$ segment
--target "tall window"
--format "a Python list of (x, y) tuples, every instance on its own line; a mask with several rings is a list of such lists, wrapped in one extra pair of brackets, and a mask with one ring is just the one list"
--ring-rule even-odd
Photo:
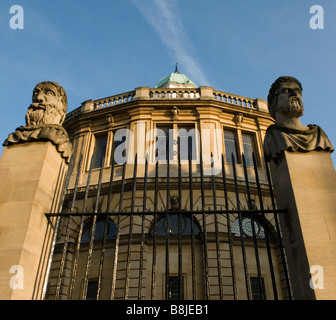
[(179, 127), (178, 130), (178, 140), (180, 147), (180, 159), (183, 160), (188, 160), (189, 158), (189, 153), (191, 157), (191, 160), (195, 160), (197, 159), (196, 152), (196, 139), (195, 128), (193, 127)]
[(232, 154), (233, 154), (236, 164), (238, 159), (237, 154), (237, 149), (238, 151), (237, 144), (237, 137), (235, 132), (230, 130), (224, 130), (224, 136), (225, 148), (225, 152), (226, 162), (231, 163), (232, 163)]
[(107, 134), (103, 134), (105, 135), (96, 135), (95, 138), (95, 144), (93, 154), (92, 165), (92, 169), (98, 168), (101, 166), (101, 162), (104, 156), (105, 156), (107, 144)]
[(173, 146), (173, 127), (171, 126), (158, 126), (156, 132), (156, 152), (155, 156), (157, 160), (172, 160), (174, 159)]
[(168, 280), (169, 282), (169, 286), (168, 299), (171, 300), (183, 300), (184, 298), (184, 294), (183, 285), (184, 279), (182, 276), (182, 285), (181, 283), (182, 288), (181, 297), (180, 296), (180, 280), (178, 276), (169, 276)]
[(113, 132), (113, 137), (111, 159), (110, 163), (112, 164), (114, 161), (114, 164), (120, 163), (124, 163), (126, 155), (126, 142), (127, 136), (126, 138), (127, 131), (123, 128), (124, 129), (120, 129)]
[[(175, 124), (174, 126), (157, 126), (156, 141), (156, 153), (155, 155), (157, 160), (178, 160), (178, 152), (180, 151), (180, 160), (189, 160), (189, 152), (192, 160), (197, 160), (196, 143), (196, 133), (194, 125), (179, 125), (179, 126)], [(180, 144), (180, 150), (177, 149)]]
[(242, 136), (244, 153), (245, 157), (246, 165), (249, 166), (253, 166), (253, 159), (252, 154), (254, 153), (256, 156), (256, 152), (254, 136), (251, 134), (243, 133)]
[[(264, 278), (261, 278), (261, 284), (260, 286), (259, 279), (258, 277), (251, 277), (250, 279), (252, 295), (252, 300), (261, 300), (266, 299), (266, 295), (264, 282)], [(261, 285), (261, 288), (260, 287)]]
[(86, 300), (96, 300), (97, 296), (98, 288), (98, 281), (96, 280), (89, 280), (88, 283), (87, 291)]

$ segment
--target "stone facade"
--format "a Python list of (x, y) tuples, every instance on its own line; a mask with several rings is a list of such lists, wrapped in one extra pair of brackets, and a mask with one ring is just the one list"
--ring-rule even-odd
[[(238, 178), (243, 182), (244, 176), (242, 153), (247, 150), (244, 140), (244, 133), (252, 137), (253, 149), (257, 157), (259, 178), (265, 185), (264, 203), (269, 207), (272, 205), (266, 190), (267, 180), (263, 158), (262, 142), (268, 126), (274, 122), (268, 112), (266, 102), (261, 99), (252, 99), (219, 91), (209, 87), (196, 88), (181, 84), (175, 85), (165, 83), (164, 87), (154, 88), (140, 87), (132, 91), (102, 99), (85, 101), (81, 106), (68, 114), (64, 124), (74, 148), (74, 167), (68, 189), (71, 196), (77, 184), (77, 194), (84, 194), (89, 174), (92, 196), (87, 199), (87, 210), (92, 212), (96, 205), (94, 193), (100, 178), (100, 167), (89, 171), (91, 160), (97, 150), (98, 138), (104, 136), (106, 143), (99, 207), (106, 208), (107, 204), (109, 182), (111, 178), (111, 158), (117, 130), (130, 129), (132, 137), (125, 142), (128, 149), (125, 177), (122, 177), (122, 165), (115, 165), (114, 181), (119, 184), (118, 190), (123, 179), (131, 184), (134, 166), (134, 155), (138, 155), (137, 178), (143, 183), (146, 153), (148, 157), (148, 185), (147, 198), (148, 210), (154, 210), (155, 145), (156, 129), (167, 127), (172, 129), (193, 128), (201, 134), (196, 135), (196, 154), (201, 153), (208, 161), (212, 152), (217, 160), (216, 166), (219, 166), (221, 153), (225, 154), (224, 131), (229, 130), (236, 138)], [(223, 215), (218, 218), (222, 234), (220, 238), (220, 257), (218, 257), (215, 236), (215, 224), (212, 216), (207, 217), (207, 234), (208, 269), (206, 278), (203, 262), (204, 258), (204, 240), (200, 237), (196, 238), (195, 246), (196, 296), (193, 295), (190, 237), (183, 237), (182, 253), (182, 265), (184, 299), (205, 299), (206, 291), (205, 281), (208, 281), (208, 294), (210, 299), (220, 299), (218, 284), (218, 259), (221, 259), (222, 291), (222, 299), (247, 299), (244, 274), (244, 263), (248, 264), (250, 276), (258, 276), (252, 239), (245, 238), (246, 252), (246, 262), (242, 259), (239, 237), (234, 240), (233, 254), (236, 258), (233, 267), (230, 255), (230, 248), (227, 237), (228, 232), (226, 219)], [(127, 217), (123, 218), (120, 233), (117, 269), (113, 274), (113, 262), (116, 256), (114, 250), (115, 242), (111, 241), (106, 243), (105, 261), (109, 267), (103, 269), (105, 282), (101, 284), (101, 299), (111, 299), (111, 284), (115, 276), (113, 299), (139, 299), (139, 283), (140, 253), (143, 266), (141, 299), (153, 299), (152, 286), (153, 245), (151, 241), (150, 230), (153, 223), (153, 215), (145, 218), (144, 229), (147, 236), (145, 246), (141, 249), (140, 243), (141, 233), (141, 219), (137, 217), (132, 218), (132, 231), (131, 248), (128, 240), (131, 218)], [(165, 240), (160, 238), (157, 245), (156, 259), (160, 262), (155, 269), (155, 299), (165, 299)], [(64, 278), (64, 285), (59, 292), (59, 298), (67, 299), (69, 290), (75, 252), (76, 238), (80, 222), (77, 221), (70, 229), (73, 245), (69, 247), (69, 256), (65, 261), (68, 278)], [(76, 284), (73, 289), (72, 298), (78, 299), (82, 297), (86, 257), (87, 243), (82, 245), (83, 253), (79, 253), (76, 274)], [(274, 298), (265, 244), (258, 240), (262, 272), (267, 298)], [(276, 274), (276, 282), (279, 289), (279, 298), (287, 298), (277, 245), (272, 244), (272, 259)], [(201, 208), (201, 196), (199, 160), (198, 154), (192, 162), (192, 176), (195, 181), (194, 192), (194, 208)], [(177, 276), (179, 271), (177, 238), (171, 237), (169, 248), (169, 272), (171, 276)], [(162, 160), (159, 167), (160, 185), (158, 195), (160, 208), (165, 208), (167, 164)], [(235, 198), (232, 166), (228, 151), (225, 163), (229, 193), (230, 208), (235, 208)], [(55, 262), (52, 269), (47, 298), (53, 299), (57, 288), (58, 265), (62, 250), (55, 252)], [(178, 174), (177, 157), (175, 153), (170, 161), (170, 196), (178, 194)], [(92, 255), (89, 279), (97, 279), (101, 247), (95, 243)], [(205, 178), (207, 186), (205, 192), (208, 207), (214, 207), (210, 181), (210, 165), (204, 165), (208, 169)], [(132, 202), (132, 194), (130, 190), (123, 195), (123, 212), (131, 212)], [(184, 181), (181, 200), (183, 208), (188, 211), (189, 194), (187, 180)], [(143, 191), (136, 190), (133, 211), (141, 210), (143, 201)], [(240, 197), (242, 207), (249, 208), (246, 192), (242, 189)], [(182, 176), (188, 177), (188, 161), (181, 161)], [(116, 195), (110, 204), (110, 211), (117, 210), (120, 203)], [(76, 200), (74, 211), (82, 212), (85, 200)], [(217, 194), (217, 205), (225, 209), (225, 200), (222, 194)], [(204, 228), (201, 215), (195, 215), (197, 226)], [(253, 183), (254, 174), (253, 167), (250, 162), (247, 169)], [(251, 190), (253, 199), (257, 199), (257, 190), (255, 184)], [(236, 270), (236, 279), (232, 278), (232, 269)], [(232, 216), (231, 223), (238, 217)], [(177, 144), (172, 143), (175, 152)], [(113, 221), (118, 224), (116, 215)], [(268, 223), (275, 224), (273, 219)], [(220, 176), (221, 170), (216, 173)]]

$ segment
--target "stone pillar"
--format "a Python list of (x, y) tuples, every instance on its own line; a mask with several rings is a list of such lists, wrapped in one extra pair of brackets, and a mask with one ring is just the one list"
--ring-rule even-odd
[(140, 100), (149, 99), (149, 87), (137, 87), (139, 88), (135, 88), (135, 100)]
[(32, 299), (39, 264), (48, 221), (45, 214), (50, 211), (61, 166), (65, 166), (65, 161), (52, 143), (48, 141), (36, 141), (12, 145), (5, 147), (0, 162), (0, 282), (0, 300), (28, 300)]
[[(294, 299), (314, 299), (323, 300), (336, 298), (336, 173), (329, 152), (323, 151), (313, 151), (306, 153), (285, 151), (276, 161), (272, 160), (270, 164), (271, 172), (278, 209), (287, 209), (288, 213), (280, 214), (280, 220), (283, 236), (284, 245), (288, 262), (288, 266)], [(315, 288), (311, 288), (310, 280), (314, 280)]]
[(200, 86), (200, 98), (203, 99), (213, 99), (213, 88), (208, 86)]

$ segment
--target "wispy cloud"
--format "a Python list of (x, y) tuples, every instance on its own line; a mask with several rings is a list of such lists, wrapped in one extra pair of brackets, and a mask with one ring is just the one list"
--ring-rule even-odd
[(191, 79), (193, 81), (200, 85), (208, 85), (210, 84), (207, 79), (205, 74), (199, 64), (193, 56), (194, 48), (186, 32), (181, 19), (178, 13), (178, 8), (176, 0), (131, 0), (135, 6), (136, 6), (147, 21), (155, 30), (158, 34), (163, 44), (171, 51), (175, 58), (180, 64), (185, 72)]

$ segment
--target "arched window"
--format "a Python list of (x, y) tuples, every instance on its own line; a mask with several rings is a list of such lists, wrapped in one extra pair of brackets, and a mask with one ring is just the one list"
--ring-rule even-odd
[[(96, 223), (94, 241), (100, 241), (104, 238), (105, 219), (101, 220), (98, 220)], [(110, 240), (115, 238), (116, 237), (117, 229), (115, 223), (110, 219), (109, 218), (106, 224), (106, 240)], [(81, 240), (82, 243), (88, 243), (90, 242), (92, 226), (92, 223), (90, 223), (84, 228)]]
[[(168, 219), (168, 229), (169, 235), (175, 235), (175, 236), (179, 235), (179, 214), (169, 214)], [(192, 235), (192, 222), (191, 217), (182, 214), (181, 217), (181, 222), (180, 226), (181, 230), (181, 235)], [(166, 218), (167, 217), (164, 216), (160, 217), (157, 223), (157, 227), (156, 232), (157, 232), (157, 236), (165, 236), (166, 234)], [(196, 236), (200, 234), (201, 232), (200, 228), (194, 218), (193, 224), (194, 228), (193, 233)], [(152, 226), (150, 230), (150, 233), (153, 237), (154, 233), (154, 226)]]
[[(258, 239), (265, 239), (265, 230), (261, 224), (255, 219), (251, 219), (250, 217), (241, 217), (241, 225), (244, 238), (245, 237), (253, 237), (252, 221), (250, 220), (253, 220), (254, 224), (255, 232), (257, 240)], [(231, 230), (232, 234), (235, 236), (240, 236), (239, 218), (238, 220), (238, 218), (232, 223)]]

